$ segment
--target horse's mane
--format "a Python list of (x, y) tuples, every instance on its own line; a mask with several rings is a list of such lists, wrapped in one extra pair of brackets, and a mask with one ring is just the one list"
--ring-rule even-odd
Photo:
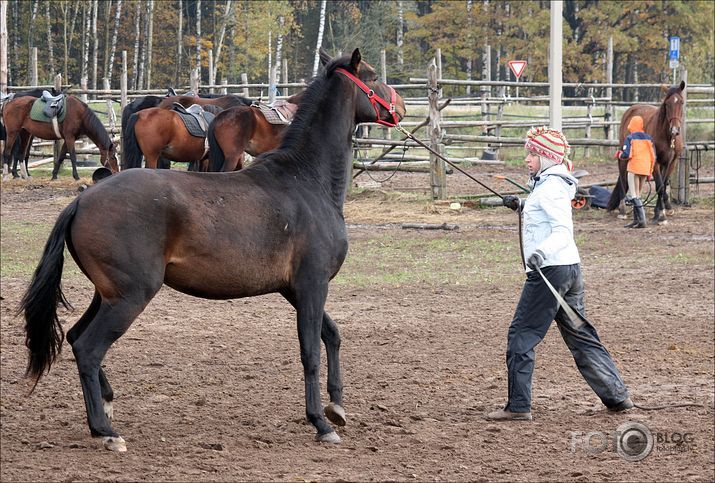
[(75, 98), (80, 104), (84, 106), (85, 110), (83, 117), (83, 125), (88, 135), (93, 136), (100, 145), (99, 148), (108, 148), (113, 145), (111, 138), (100, 120), (88, 105), (76, 97)]
[(323, 73), (316, 76), (302, 94), (299, 107), (293, 120), (285, 135), (283, 142), (280, 149), (290, 149), (299, 145), (303, 138), (303, 134), (306, 130), (311, 129), (311, 124), (320, 104), (320, 101), (325, 94), (325, 84), (336, 68), (341, 67), (345, 68), (349, 66), (351, 58), (348, 54), (347, 55), (334, 59), (327, 64)]

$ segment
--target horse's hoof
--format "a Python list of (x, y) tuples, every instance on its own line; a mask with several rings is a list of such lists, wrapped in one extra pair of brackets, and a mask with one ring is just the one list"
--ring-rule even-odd
[(115, 437), (103, 437), (103, 444), (106, 449), (111, 451), (120, 452), (126, 452), (127, 448), (125, 440), (120, 436)]
[(103, 401), (103, 406), (105, 414), (109, 420), (113, 419), (113, 402), (111, 401)]
[(316, 435), (315, 440), (317, 442), (335, 444), (341, 444), (341, 439), (334, 430), (332, 432), (324, 434), (320, 434)]
[(666, 215), (669, 216), (673, 216), (675, 211), (673, 210), (675, 209), (666, 209)]
[(58, 179), (57, 176), (52, 176), (51, 181), (56, 181)]
[(346, 425), (346, 414), (344, 409), (342, 406), (332, 403), (324, 408), (324, 414), (332, 423), (342, 427)]
[(629, 218), (628, 215), (623, 214), (623, 215), (620, 214), (616, 216), (618, 217), (616, 218), (621, 219), (627, 219)]

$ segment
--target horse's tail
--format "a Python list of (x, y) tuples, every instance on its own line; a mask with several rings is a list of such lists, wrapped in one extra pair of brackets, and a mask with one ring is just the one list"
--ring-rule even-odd
[(72, 308), (61, 290), (61, 279), (63, 270), (65, 241), (72, 221), (77, 211), (79, 198), (75, 198), (60, 214), (49, 236), (41, 259), (35, 271), (29, 286), (21, 301), (18, 315), (24, 311), (26, 339), (25, 344), (29, 351), (29, 357), (25, 375), (34, 379), (36, 385), (44, 372), (49, 370), (52, 364), (61, 351), (64, 335), (57, 313), (57, 307), (60, 303), (66, 308)]
[(208, 128), (207, 136), (209, 147), (209, 171), (214, 172), (220, 172), (223, 170), (223, 166), (225, 162), (225, 155), (215, 136), (215, 122), (212, 122)]
[(143, 154), (136, 138), (135, 127), (138, 120), (138, 114), (135, 113), (130, 116), (125, 129), (122, 148), (125, 153), (124, 158), (124, 164), (121, 169), (140, 168)]
[(620, 202), (624, 198), (627, 191), (626, 169), (627, 161), (619, 160), (618, 162), (619, 172), (619, 176), (607, 204), (607, 211), (612, 211), (619, 208)]

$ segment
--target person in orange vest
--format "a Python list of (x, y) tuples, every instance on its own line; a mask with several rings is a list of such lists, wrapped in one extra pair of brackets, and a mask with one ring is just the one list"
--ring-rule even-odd
[(628, 160), (627, 170), (628, 188), (628, 195), (626, 199), (626, 204), (633, 204), (633, 221), (624, 227), (629, 228), (646, 228), (646, 222), (645, 212), (641, 196), (641, 192), (647, 178), (652, 176), (656, 157), (655, 148), (652, 137), (644, 132), (644, 123), (641, 116), (633, 116), (629, 122), (628, 129), (630, 133), (626, 138), (622, 147), (617, 154), (617, 158), (621, 160)]

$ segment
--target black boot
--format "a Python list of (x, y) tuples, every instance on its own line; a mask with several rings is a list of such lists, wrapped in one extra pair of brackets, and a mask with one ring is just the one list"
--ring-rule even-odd
[(634, 216), (635, 224), (632, 228), (646, 228), (646, 218), (644, 206), (642, 200), (639, 198), (634, 198)]
[(637, 226), (638, 225), (637, 210), (634, 205), (633, 210), (633, 221), (623, 226), (626, 228), (633, 228)]

